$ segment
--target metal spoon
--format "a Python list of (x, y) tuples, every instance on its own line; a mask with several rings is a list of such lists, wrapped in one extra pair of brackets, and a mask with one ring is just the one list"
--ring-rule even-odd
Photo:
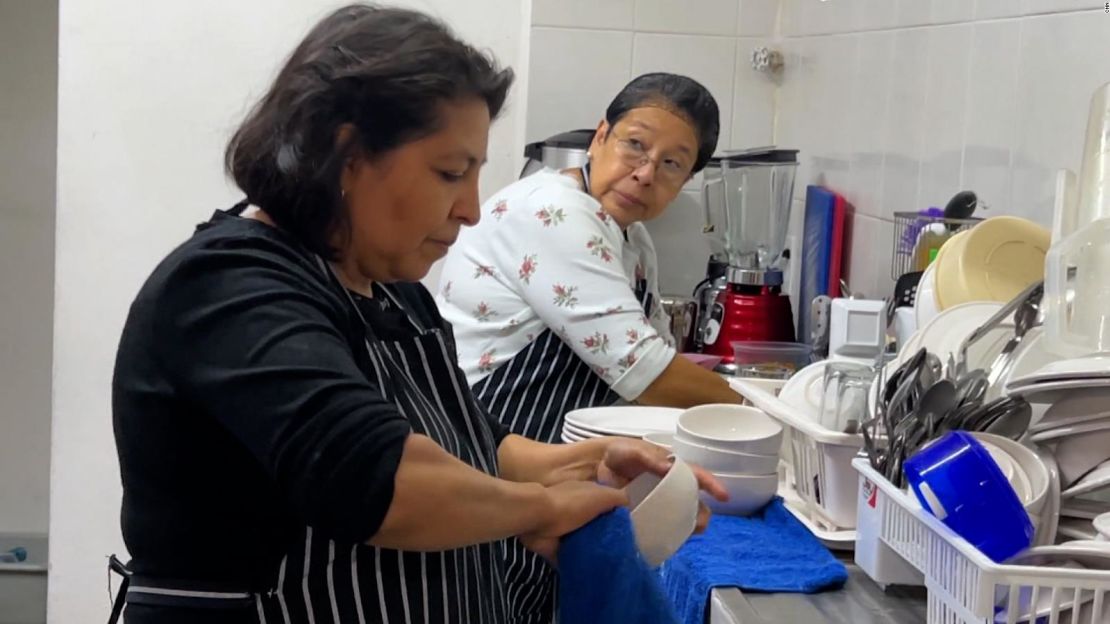
[(984, 431), (1018, 441), (1028, 430), (1032, 415), (1032, 408), (1027, 402), (1021, 399), (1015, 399), (1011, 405), (1000, 415), (984, 428)]
[(989, 387), (988, 374), (981, 369), (976, 369), (966, 374), (958, 381), (957, 385), (958, 405), (978, 403), (981, 402)]
[(957, 393), (956, 386), (945, 378), (931, 385), (921, 398), (917, 407), (918, 420), (923, 426), (925, 434), (929, 439), (935, 436), (940, 422), (957, 404)]

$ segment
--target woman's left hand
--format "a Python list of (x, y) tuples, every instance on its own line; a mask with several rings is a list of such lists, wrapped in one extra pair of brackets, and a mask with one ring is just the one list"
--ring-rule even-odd
[[(662, 477), (671, 468), (670, 451), (651, 443), (630, 438), (611, 438), (598, 468), (598, 481), (616, 487), (623, 487), (642, 473), (650, 472)], [(706, 492), (721, 502), (728, 501), (728, 493), (712, 474), (697, 466), (689, 464), (697, 480), (699, 489)], [(711, 513), (703, 503), (699, 502), (698, 522), (695, 531), (701, 533), (707, 526)]]

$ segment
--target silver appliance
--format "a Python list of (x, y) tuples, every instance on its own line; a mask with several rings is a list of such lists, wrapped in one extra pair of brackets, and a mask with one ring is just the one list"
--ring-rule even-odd
[(544, 140), (528, 144), (525, 148), (524, 153), (526, 161), (519, 177), (523, 178), (545, 167), (558, 170), (583, 166), (587, 161), (587, 152), (595, 131), (591, 129), (580, 129), (557, 134)]

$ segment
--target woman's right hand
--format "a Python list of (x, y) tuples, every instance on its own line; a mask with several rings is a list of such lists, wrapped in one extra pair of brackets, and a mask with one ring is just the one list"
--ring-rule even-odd
[(626, 491), (591, 482), (570, 480), (549, 486), (546, 491), (550, 504), (547, 520), (533, 532), (519, 536), (525, 547), (544, 557), (553, 564), (556, 560), (559, 538), (581, 527), (600, 515), (621, 506), (629, 504)]

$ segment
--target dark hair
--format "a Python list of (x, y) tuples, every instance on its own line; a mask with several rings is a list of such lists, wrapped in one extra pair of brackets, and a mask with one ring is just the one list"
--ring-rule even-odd
[(718, 105), (709, 91), (697, 81), (685, 76), (667, 73), (648, 73), (635, 78), (624, 87), (611, 102), (606, 111), (606, 120), (611, 128), (632, 109), (650, 105), (661, 106), (687, 119), (693, 127), (699, 143), (697, 158), (692, 171), (697, 172), (704, 168), (716, 149), (720, 126)]
[[(491, 119), (499, 114), (513, 79), (511, 69), (501, 69), (493, 58), (458, 40), (443, 23), (419, 12), (357, 4), (336, 10), (316, 24), (286, 62), (270, 88), (232, 137), (225, 153), (225, 167), (250, 202), (263, 208), (280, 227), (301, 240), (310, 250), (330, 258), (335, 256), (330, 241), (335, 232), (348, 226), (340, 196), (339, 181), (343, 165), (355, 152), (370, 158), (438, 131), (442, 103), (464, 97), (478, 97), (487, 103)], [(338, 130), (348, 123), (356, 130), (343, 145), (337, 145)]]

